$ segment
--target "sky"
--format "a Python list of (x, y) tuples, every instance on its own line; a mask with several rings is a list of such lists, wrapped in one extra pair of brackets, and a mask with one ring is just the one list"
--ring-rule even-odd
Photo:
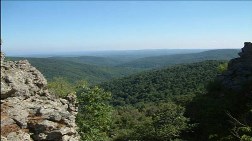
[(1, 39), (3, 40), (2, 51), (10, 55), (18, 54), (41, 53), (71, 52), (86, 51), (109, 50), (128, 50), (151, 49), (205, 49), (228, 48), (242, 48), (244, 41), (252, 41), (252, 1), (1, 1)]

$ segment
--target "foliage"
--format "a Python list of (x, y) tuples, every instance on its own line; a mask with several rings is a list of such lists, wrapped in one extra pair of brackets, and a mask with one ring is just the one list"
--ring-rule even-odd
[(184, 108), (180, 106), (178, 106), (174, 104), (169, 103), (169, 104), (162, 105), (157, 113), (153, 117), (153, 122), (155, 130), (157, 133), (157, 137), (160, 137), (162, 141), (163, 140), (167, 140), (176, 137), (178, 137), (181, 131), (187, 128), (187, 124), (185, 123), (189, 120), (183, 116), (184, 112)]
[(218, 68), (218, 70), (221, 74), (222, 73), (226, 71), (228, 67), (228, 63), (226, 62), (227, 63), (220, 64)]
[(189, 128), (189, 125), (186, 123), (190, 120), (184, 116), (184, 108), (171, 102), (166, 103), (152, 104), (149, 103), (141, 106), (143, 107), (136, 108), (131, 106), (121, 107), (117, 107), (115, 114), (114, 112), (113, 121), (114, 121), (112, 130), (113, 140), (118, 141), (138, 140), (139, 141), (164, 141), (179, 138), (180, 133), (184, 131)]
[[(217, 74), (226, 71), (228, 64), (224, 61), (206, 61), (197, 63), (180, 65), (183, 63), (188, 63), (211, 59), (221, 59), (226, 60), (234, 57), (238, 50), (218, 50), (192, 54), (151, 57), (140, 59), (120, 65), (121, 61), (94, 57), (52, 58), (28, 58), (29, 61), (43, 73), (51, 81), (48, 86), (50, 91), (62, 97), (71, 92), (76, 91), (79, 103), (79, 110), (76, 120), (82, 140), (91, 141), (106, 141), (110, 140), (119, 141), (158, 141), (181, 140), (195, 141), (199, 140), (220, 141), (239, 140), (244, 141), (248, 141), (252, 140), (252, 82), (243, 86), (243, 91), (237, 92), (226, 90), (219, 81), (215, 80)], [(149, 69), (154, 67), (157, 69), (142, 73), (126, 76), (143, 70), (145, 69), (136, 70), (131, 68), (145, 68)], [(86, 81), (96, 84), (102, 82), (99, 86), (112, 93), (111, 94), (97, 87), (89, 87)], [(155, 67), (170, 66), (168, 65), (181, 64), (176, 66), (158, 69)], [(75, 80), (87, 80), (85, 81), (79, 81), (74, 84)], [(109, 106), (110, 101), (115, 107)], [(194, 123), (198, 124), (193, 128), (191, 128)], [(127, 77), (116, 79), (123, 76)], [(60, 78), (52, 78), (56, 76)], [(65, 76), (63, 78), (58, 76)], [(104, 82), (109, 80), (113, 81)], [(97, 66), (90, 64), (96, 64)]]
[(138, 127), (135, 133), (135, 137), (137, 140), (150, 141), (166, 141), (173, 140), (179, 138), (181, 132), (187, 129), (189, 129), (189, 125), (186, 123), (190, 120), (188, 118), (184, 117), (184, 108), (173, 103), (163, 103), (159, 105), (158, 106), (158, 110), (152, 115), (152, 119), (151, 122), (147, 122), (143, 125)]
[(213, 80), (218, 73), (217, 67), (224, 62), (220, 61), (206, 61), (203, 62), (185, 65), (181, 65), (175, 66), (153, 71), (145, 72), (127, 77), (115, 80), (109, 82), (103, 83), (100, 86), (106, 90), (111, 92), (113, 97), (112, 103), (116, 106), (131, 105), (135, 105), (139, 103), (151, 102), (166, 101), (170, 98), (181, 95), (188, 95), (192, 96), (195, 94), (200, 94), (206, 91), (205, 87), (208, 83), (208, 82)]
[(77, 94), (79, 105), (78, 109), (78, 113), (76, 121), (79, 128), (79, 132), (83, 141), (99, 141), (108, 140), (109, 138), (109, 134), (111, 122), (112, 111), (112, 107), (108, 104), (108, 100), (110, 100), (111, 94), (103, 91), (103, 90), (97, 87), (92, 88), (86, 87), (88, 86), (83, 85), (81, 90), (80, 88)]
[(89, 82), (89, 84), (95, 84), (110, 80), (114, 78), (118, 78), (130, 75), (131, 74), (143, 71), (143, 69), (124, 68), (108, 66), (99, 66), (87, 64), (84, 63), (86, 62), (75, 62), (72, 60), (54, 58), (26, 58), (14, 57), (10, 57), (7, 59), (16, 60), (27, 59), (30, 63), (38, 69), (46, 78), (49, 82), (53, 80), (54, 77), (62, 77), (62, 76), (67, 79), (70, 83), (73, 83), (80, 80), (85, 80)]
[[(190, 53), (195, 51), (183, 51), (179, 50), (179, 52), (188, 52), (188, 54), (176, 54), (177, 50), (172, 54), (172, 50), (166, 51), (159, 50), (149, 52), (144, 50), (141, 55), (137, 54), (138, 52), (132, 52), (125, 56), (125, 51), (120, 55), (113, 54), (112, 57), (97, 57), (91, 56), (69, 57), (54, 57), (42, 58), (20, 57), (7, 57), (7, 59), (15, 60), (26, 59), (34, 66), (43, 73), (48, 80), (51, 81), (53, 77), (63, 77), (67, 78), (70, 82), (74, 82), (80, 80), (85, 80), (89, 82), (89, 84), (95, 84), (113, 79), (122, 77), (137, 73), (143, 71), (147, 69), (170, 66), (178, 64), (185, 64), (203, 61), (208, 60), (228, 60), (237, 56), (238, 50), (231, 50), (227, 49), (223, 50), (214, 50), (206, 51), (198, 53)], [(164, 56), (160, 56), (160, 55), (168, 54)], [(155, 57), (147, 57), (149, 56), (157, 56)], [(148, 52), (147, 54), (143, 52)]]
[(134, 107), (130, 106), (126, 106), (124, 107), (117, 107), (113, 114), (113, 125), (111, 131), (112, 139), (116, 141), (126, 141), (132, 139), (132, 135), (137, 126), (143, 125), (145, 123), (151, 120), (151, 117), (146, 116), (144, 112)]
[(68, 95), (69, 93), (74, 92), (74, 88), (73, 85), (68, 82), (65, 78), (61, 77), (54, 77), (51, 82), (48, 83), (48, 88), (51, 93), (59, 97), (64, 97)]
[[(186, 111), (185, 116), (190, 118), (190, 124), (197, 123), (197, 126), (191, 131), (187, 129), (183, 134), (179, 134), (178, 138), (182, 138), (188, 140), (220, 140), (224, 141), (231, 140), (236, 140), (231, 131), (234, 127), (230, 123), (226, 111), (230, 111), (241, 120), (244, 115), (248, 110), (251, 104), (251, 99), (247, 96), (251, 91), (251, 84), (245, 86), (243, 92), (238, 93), (227, 90), (223, 87), (219, 81), (215, 80), (216, 75), (221, 72), (220, 70), (224, 71), (226, 66), (225, 63), (218, 61), (206, 61), (204, 62), (177, 66), (165, 69), (147, 72), (143, 73), (101, 84), (102, 87), (107, 90), (112, 92), (113, 96), (112, 103), (116, 106), (126, 106), (131, 105), (135, 106), (138, 110), (134, 110), (134, 115), (138, 115), (142, 118), (144, 122), (132, 122), (137, 124), (136, 125), (128, 128), (118, 140), (123, 140), (123, 138), (127, 140), (169, 140), (176, 139), (176, 137), (171, 138), (167, 133), (171, 133), (173, 132), (168, 130), (172, 128), (171, 124), (167, 127), (156, 129), (153, 123), (159, 123), (153, 121), (164, 118), (153, 117), (154, 112), (157, 115), (158, 108), (153, 105), (145, 107), (147, 103), (154, 102), (165, 102), (174, 101), (176, 104), (186, 106)], [(250, 140), (251, 133), (250, 128), (240, 127), (235, 130), (239, 130), (240, 139), (245, 140)], [(162, 113), (167, 118), (172, 113), (166, 114)], [(207, 86), (207, 91), (204, 86), (210, 82)], [(135, 121), (133, 119), (127, 118), (131, 121)], [(182, 125), (176, 127), (183, 127), (183, 123)], [(129, 116), (131, 113), (126, 112)], [(149, 108), (153, 110), (146, 110)], [(188, 128), (188, 124), (185, 124)], [(121, 128), (117, 129), (120, 131)]]

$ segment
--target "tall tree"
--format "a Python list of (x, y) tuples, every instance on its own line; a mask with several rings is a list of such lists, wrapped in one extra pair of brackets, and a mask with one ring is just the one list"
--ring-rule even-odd
[(77, 123), (79, 127), (79, 132), (83, 141), (100, 141), (109, 140), (109, 133), (111, 122), (112, 111), (112, 107), (110, 106), (108, 101), (111, 99), (111, 94), (103, 91), (103, 90), (97, 87), (91, 88), (90, 88), (85, 85), (84, 85), (78, 90), (77, 94), (79, 102), (79, 109), (77, 117)]

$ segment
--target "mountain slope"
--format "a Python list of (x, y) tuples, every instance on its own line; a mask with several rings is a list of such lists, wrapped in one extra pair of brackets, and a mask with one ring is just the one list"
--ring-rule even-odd
[(113, 105), (121, 105), (136, 104), (140, 102), (153, 102), (163, 100), (167, 100), (167, 98), (172, 97), (178, 95), (184, 95), (202, 93), (205, 89), (205, 85), (215, 77), (218, 73), (218, 68), (220, 64), (225, 63), (222, 61), (206, 61), (202, 62), (184, 65), (180, 65), (159, 70), (146, 72), (119, 79), (104, 83), (103, 82), (100, 86), (106, 90), (112, 92), (113, 98)]
[(154, 68), (166, 66), (170, 66), (176, 64), (192, 63), (197, 62), (208, 60), (229, 60), (233, 58), (237, 57), (237, 52), (238, 54), (239, 50), (233, 49), (220, 49), (216, 50), (211, 50), (198, 53), (182, 54), (171, 55), (167, 55), (152, 57), (147, 57), (138, 59), (118, 66), (122, 67), (141, 68)]
[[(9, 59), (17, 60), (24, 59), (28, 59), (31, 63), (33, 65), (41, 71), (49, 81), (54, 77), (66, 77), (69, 81), (73, 82), (77, 80), (86, 79), (90, 84), (95, 84), (109, 80), (115, 78), (126, 76), (148, 69), (174, 65), (176, 64), (198, 62), (204, 60), (227, 60), (236, 56), (238, 50), (212, 50), (199, 53), (169, 55), (153, 57), (148, 57), (125, 63), (130, 60), (118, 56), (108, 57), (81, 56), (79, 57), (60, 57), (38, 58), (25, 58), (13, 57)], [(151, 52), (147, 52), (142, 51), (141, 53), (145, 55)], [(160, 54), (161, 49), (155, 52)], [(165, 54), (169, 54), (168, 50), (166, 50)], [(174, 49), (173, 53), (176, 51)]]
[(112, 67), (103, 67), (92, 65), (63, 60), (61, 60), (53, 58), (24, 58), (14, 57), (10, 57), (7, 59), (14, 60), (27, 59), (29, 62), (45, 75), (46, 78), (50, 81), (54, 77), (64, 77), (68, 79), (69, 81), (74, 82), (78, 80), (87, 80), (89, 83), (94, 84), (102, 82), (115, 78), (126, 76), (140, 71), (139, 69), (135, 69)]

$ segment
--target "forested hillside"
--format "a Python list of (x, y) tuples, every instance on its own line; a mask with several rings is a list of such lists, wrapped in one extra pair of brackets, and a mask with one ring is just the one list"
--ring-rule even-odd
[(29, 58), (13, 57), (9, 57), (6, 59), (13, 60), (17, 60), (26, 59), (34, 66), (45, 75), (46, 78), (50, 81), (55, 77), (63, 77), (67, 79), (67, 80), (71, 82), (75, 82), (81, 80), (85, 80), (89, 82), (90, 84), (94, 84), (109, 80), (113, 78), (116, 78), (125, 76), (138, 72), (140, 72), (140, 69), (121, 68), (119, 67), (104, 67), (93, 65), (64, 60), (57, 59), (51, 58)]
[(189, 63), (198, 62), (206, 60), (229, 60), (233, 58), (237, 57), (237, 52), (238, 54), (239, 50), (233, 49), (220, 49), (216, 50), (211, 50), (198, 53), (183, 54), (167, 55), (161, 56), (149, 57), (141, 58), (118, 66), (122, 67), (141, 68), (155, 68), (159, 67), (170, 66), (176, 64), (182, 64)]
[[(13, 60), (28, 59), (30, 63), (40, 70), (44, 74), (46, 78), (50, 81), (55, 77), (64, 77), (71, 82), (75, 82), (81, 80), (86, 80), (91, 84), (95, 84), (110, 80), (114, 78), (118, 78), (126, 76), (150, 69), (170, 66), (178, 64), (185, 64), (194, 62), (198, 62), (204, 60), (226, 60), (235, 57), (238, 50), (212, 50), (199, 53), (181, 54), (173, 55), (179, 52), (183, 53), (194, 52), (198, 52), (201, 50), (183, 50), (185, 51), (177, 50), (154, 50), (152, 55), (150, 50), (128, 51), (123, 55), (122, 52), (106, 52), (102, 54), (96, 54), (96, 56), (90, 56), (68, 57), (50, 57), (46, 58), (14, 57), (8, 57), (7, 59)], [(171, 54), (164, 56), (156, 56), (161, 54)], [(142, 58), (140, 57), (145, 57), (147, 56), (151, 56), (153, 57)], [(136, 55), (140, 52), (139, 56)], [(105, 56), (110, 55), (112, 56)]]
[[(81, 132), (80, 133), (82, 140), (131, 141), (129, 140), (150, 141), (164, 141), (177, 140), (200, 141), (205, 140), (214, 141), (218, 140), (223, 141), (250, 141), (252, 136), (251, 123), (251, 85), (251, 52), (244, 52), (245, 48), (239, 55), (243, 57), (231, 60), (231, 62), (216, 60), (209, 60), (195, 63), (173, 64), (173, 66), (163, 66), (151, 70), (143, 69), (139, 69), (116, 67), (112, 66), (120, 62), (120, 60), (103, 59), (100, 57), (73, 57), (68, 60), (66, 59), (70, 57), (30, 58), (26, 58), (35, 66), (47, 77), (49, 77), (49, 91), (59, 97), (66, 97), (68, 93), (76, 93), (79, 101), (79, 112), (76, 120)], [(203, 53), (200, 59), (211, 55), (211, 51)], [(225, 85), (240, 89), (238, 92), (223, 86)], [(91, 86), (84, 81), (76, 83), (70, 83), (66, 81), (74, 82), (77, 80), (87, 80)], [(223, 52), (219, 52), (216, 57), (224, 58)], [(25, 58), (7, 58), (13, 60), (19, 60)], [(51, 79), (55, 77), (65, 77), (67, 80), (59, 78)], [(190, 54), (189, 58), (197, 58)]]
[(182, 0), (66, 0), (0, 0), (1, 16), (0, 59), (1, 75), (1, 106), (0, 111), (1, 133), (1, 141), (252, 141), (252, 17), (252, 0), (194, 0), (188, 1)]
[(158, 141), (179, 140), (200, 141), (204, 140), (215, 141), (251, 141), (252, 137), (252, 69), (251, 60), (252, 62), (252, 43), (245, 43), (245, 46), (239, 54), (240, 57), (233, 59), (228, 63), (221, 61), (207, 61), (184, 65), (180, 65), (154, 71), (150, 71), (111, 81), (100, 85), (104, 90), (112, 92), (112, 103), (115, 107), (116, 111), (113, 118), (114, 122), (112, 126), (112, 133), (117, 135), (113, 139), (118, 141), (131, 140)]
[(222, 72), (222, 74), (217, 76), (215, 80), (209, 84), (207, 94), (203, 95), (197, 95), (186, 107), (186, 117), (190, 118), (192, 123), (197, 123), (198, 125), (194, 128), (194, 132), (193, 132), (188, 136), (193, 140), (200, 140), (223, 141), (252, 141), (252, 42), (245, 42), (241, 52), (239, 53), (239, 57), (231, 60), (229, 62), (226, 70)]
[(113, 105), (132, 105), (136, 104), (140, 102), (153, 102), (164, 101), (171, 97), (178, 96), (192, 95), (202, 93), (205, 91), (205, 87), (218, 73), (218, 69), (220, 65), (224, 63), (223, 61), (207, 61), (203, 62), (185, 65), (180, 65), (154, 71), (145, 72), (127, 77), (115, 80), (99, 85), (106, 90), (112, 92), (113, 99), (112, 101)]
[(50, 59), (61, 60), (74, 62), (77, 63), (86, 64), (102, 66), (115, 66), (126, 62), (129, 60), (122, 58), (103, 57), (91, 56), (80, 56), (78, 57), (51, 57), (47, 59)]

